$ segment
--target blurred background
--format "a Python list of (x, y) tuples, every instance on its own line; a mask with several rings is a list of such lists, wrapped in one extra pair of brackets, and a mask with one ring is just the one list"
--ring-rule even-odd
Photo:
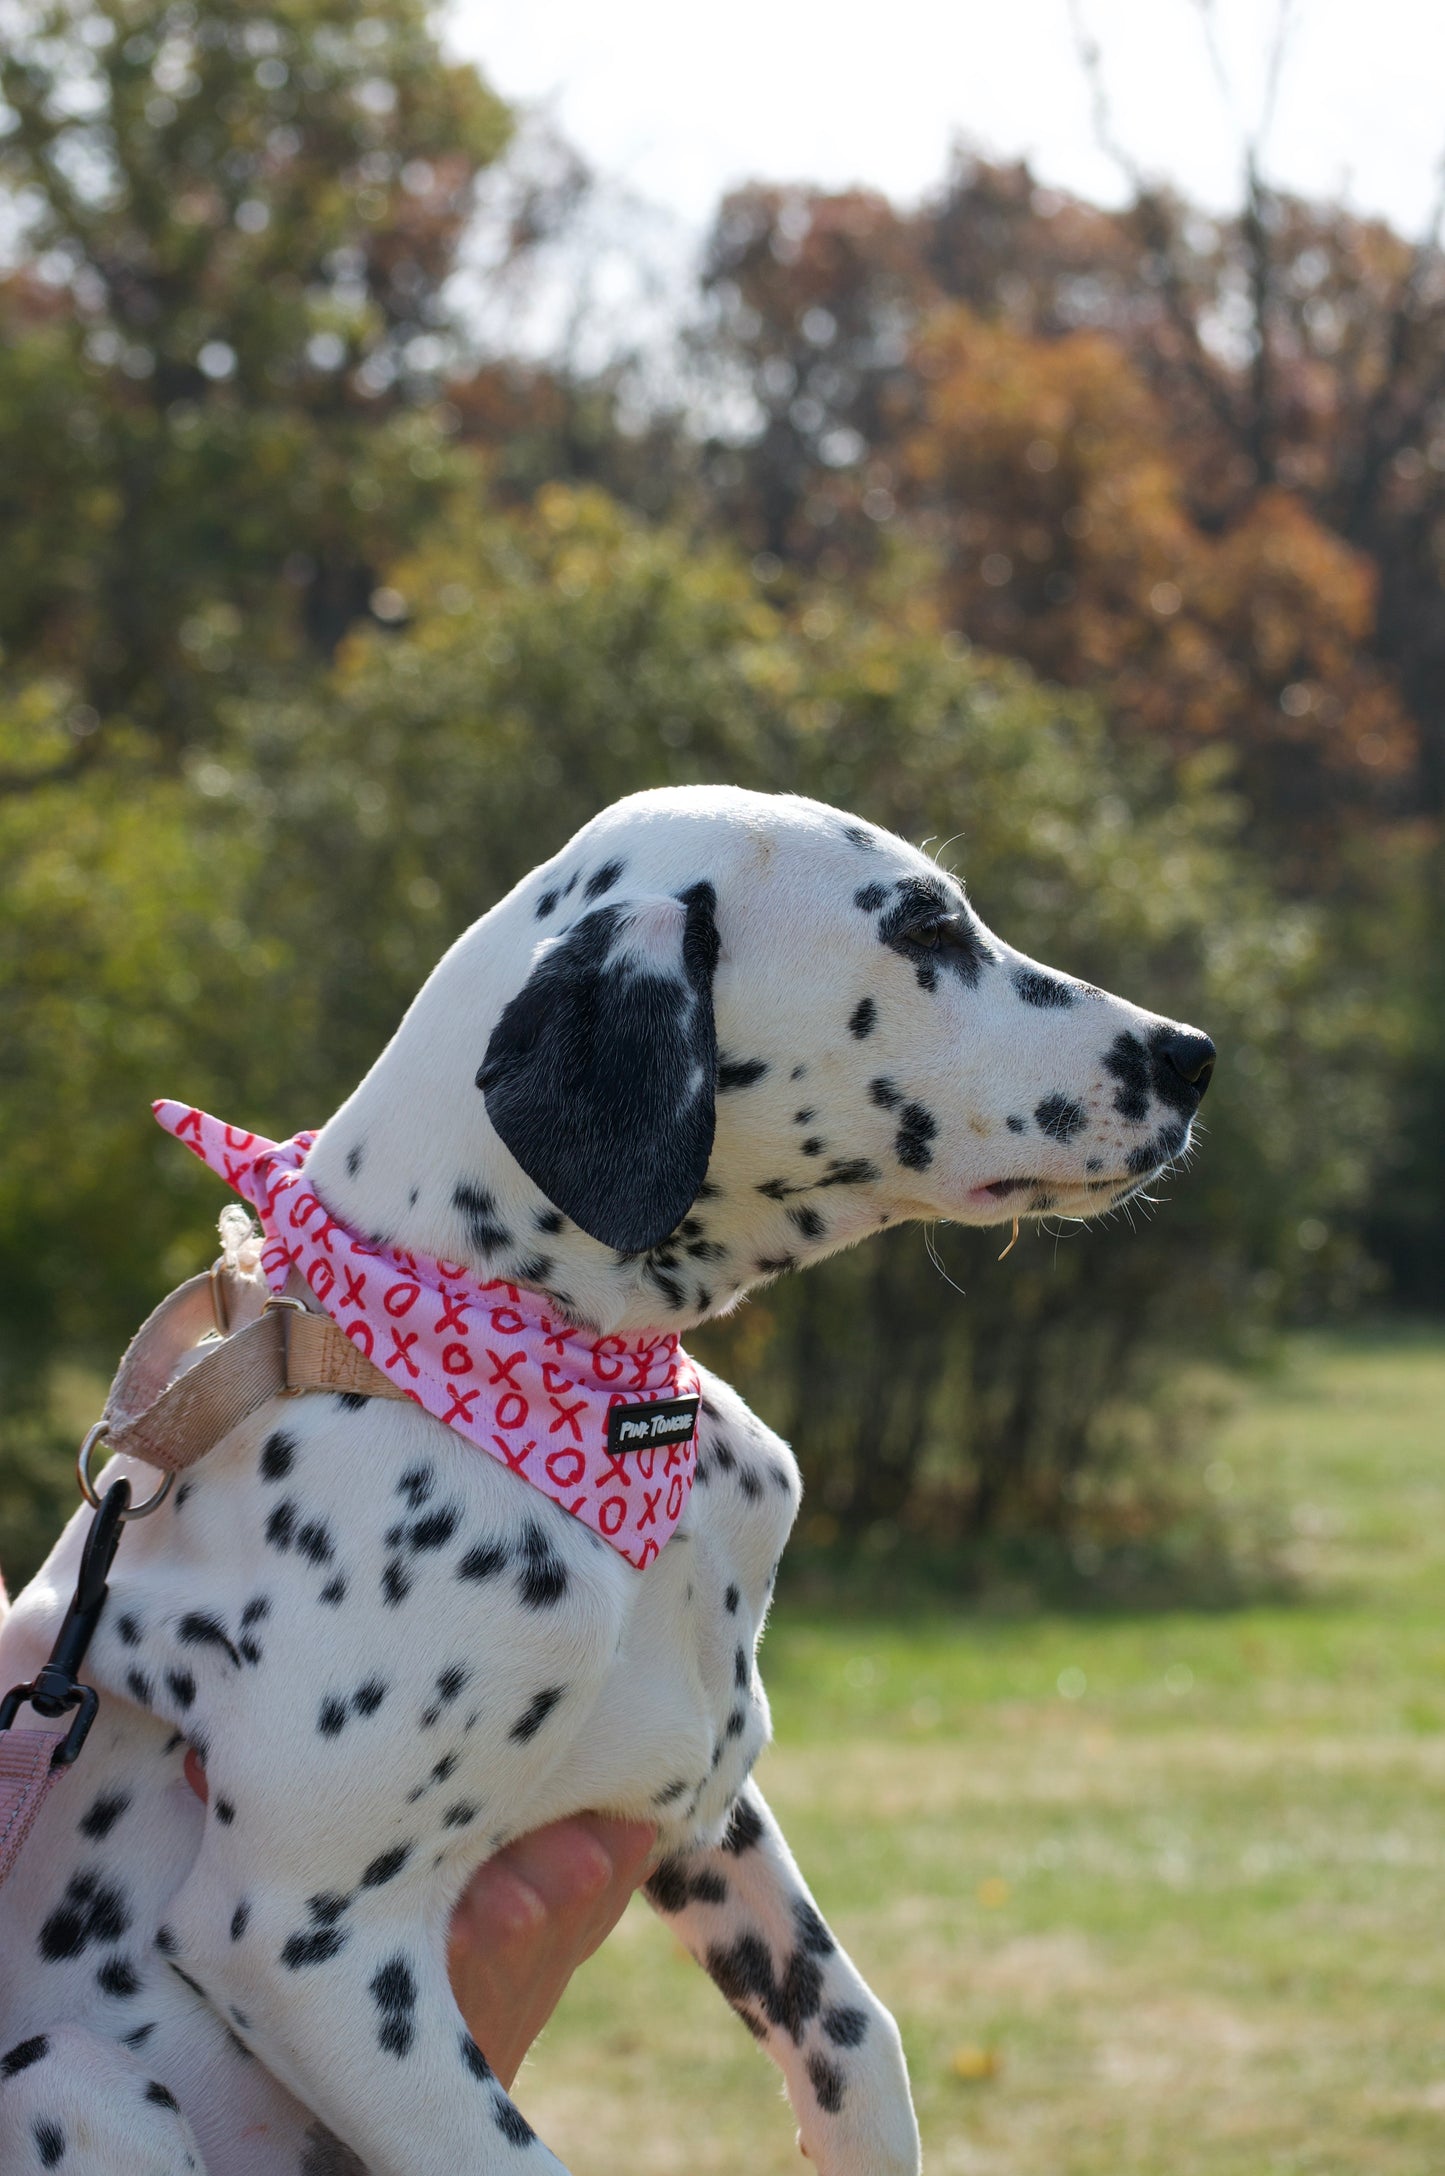
[[(907, 0), (868, 22), (812, 5), (728, 12), (311, 0), (0, 0), (0, 1562), (14, 1588), (71, 1507), (70, 1459), (131, 1330), (159, 1295), (214, 1254), (215, 1183), (153, 1128), (150, 1098), (175, 1094), (279, 1138), (321, 1120), (353, 1085), (450, 939), (601, 805), (639, 786), (710, 779), (815, 794), (940, 848), (1011, 943), (1213, 1033), (1221, 1053), (1197, 1164), (1115, 1223), (1001, 1235), (913, 1229), (779, 1287), (694, 1340), (797, 1445), (808, 1492), (769, 1654), (785, 1745), (769, 1785), (830, 1908), (905, 2022), (932, 2163), (947, 2170), (1424, 2172), (1445, 2162), (1441, 1970), (1417, 1939), (1440, 1878), (1442, 1483), (1445, 706), (1444, 28), (1401, 0), (1359, 14), (1336, 1), (1032, 0), (1004, 12)], [(790, 2168), (788, 2130), (707, 1997), (630, 1918), (534, 2065), (533, 2109), (584, 2169), (672, 2169), (683, 2130), (627, 2128), (628, 2107), (719, 2100), (690, 2168)]]

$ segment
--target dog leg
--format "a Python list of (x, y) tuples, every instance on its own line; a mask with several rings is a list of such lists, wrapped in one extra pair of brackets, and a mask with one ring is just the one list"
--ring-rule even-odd
[(823, 2176), (916, 2176), (921, 2166), (919, 2141), (898, 2029), (828, 1930), (761, 1795), (750, 1783), (736, 1801), (722, 1843), (662, 1861), (646, 1886), (646, 1894), (781, 2068), (800, 2129), (800, 2144)]
[(35, 2176), (58, 2167), (64, 2176), (204, 2176), (204, 2164), (196, 2139), (173, 2094), (113, 2042), (77, 2027), (59, 2027), (19, 2042), (0, 2057), (0, 2165), (6, 2176)]
[(448, 1922), (426, 1877), (344, 1899), (319, 1889), (303, 1897), (280, 1885), (254, 1886), (246, 1910), (219, 1932), (215, 1884), (195, 1880), (178, 1895), (160, 1941), (171, 1964), (235, 2029), (245, 2046), (357, 2157), (367, 2176), (529, 2176), (568, 2176), (563, 2164), (538, 2139), (470, 2037), (450, 1990), (443, 1937), (423, 1931)]

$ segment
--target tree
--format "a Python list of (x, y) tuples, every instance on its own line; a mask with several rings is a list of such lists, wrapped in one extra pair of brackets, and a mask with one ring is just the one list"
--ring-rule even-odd
[(507, 113), (472, 69), (443, 60), (421, 0), (372, 9), (355, 0), (8, 0), (0, 49), (0, 182), (23, 226), (27, 264), (0, 289), (0, 521), (13, 541), (0, 600), (0, 641), (12, 665), (61, 673), (73, 690), (71, 770), (90, 761), (125, 719), (169, 756), (207, 732), (220, 690), (309, 646), (325, 654), (372, 601), (381, 565), (437, 498), (448, 474), (447, 418), (434, 393), (454, 351), (442, 291), (469, 209), (474, 178), (506, 142)]

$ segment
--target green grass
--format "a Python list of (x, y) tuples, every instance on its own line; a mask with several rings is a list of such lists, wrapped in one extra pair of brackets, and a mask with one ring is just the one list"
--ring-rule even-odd
[[(1232, 1611), (1002, 1615), (922, 1606), (905, 1620), (780, 1603), (763, 1655), (778, 1736), (758, 1775), (831, 1923), (903, 2027), (930, 2171), (1037, 2176), (1436, 2176), (1445, 2158), (1445, 1337), (1300, 1339), (1279, 1376), (1251, 1390), (1211, 1452), (1214, 1485), (1287, 1521), (1295, 1598)], [(637, 1902), (604, 1952), (582, 1973), (519, 2083), (519, 2099), (579, 2176), (782, 2176), (801, 2167), (773, 2071), (661, 1925)]]

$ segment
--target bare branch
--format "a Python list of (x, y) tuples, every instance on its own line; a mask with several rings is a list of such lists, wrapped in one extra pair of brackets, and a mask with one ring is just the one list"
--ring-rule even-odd
[(1148, 185), (1142, 169), (1114, 134), (1101, 50), (1084, 21), (1082, 0), (1067, 0), (1069, 17), (1080, 64), (1090, 94), (1091, 114), (1096, 141), (1105, 154), (1119, 169), (1139, 198), (1147, 193)]

